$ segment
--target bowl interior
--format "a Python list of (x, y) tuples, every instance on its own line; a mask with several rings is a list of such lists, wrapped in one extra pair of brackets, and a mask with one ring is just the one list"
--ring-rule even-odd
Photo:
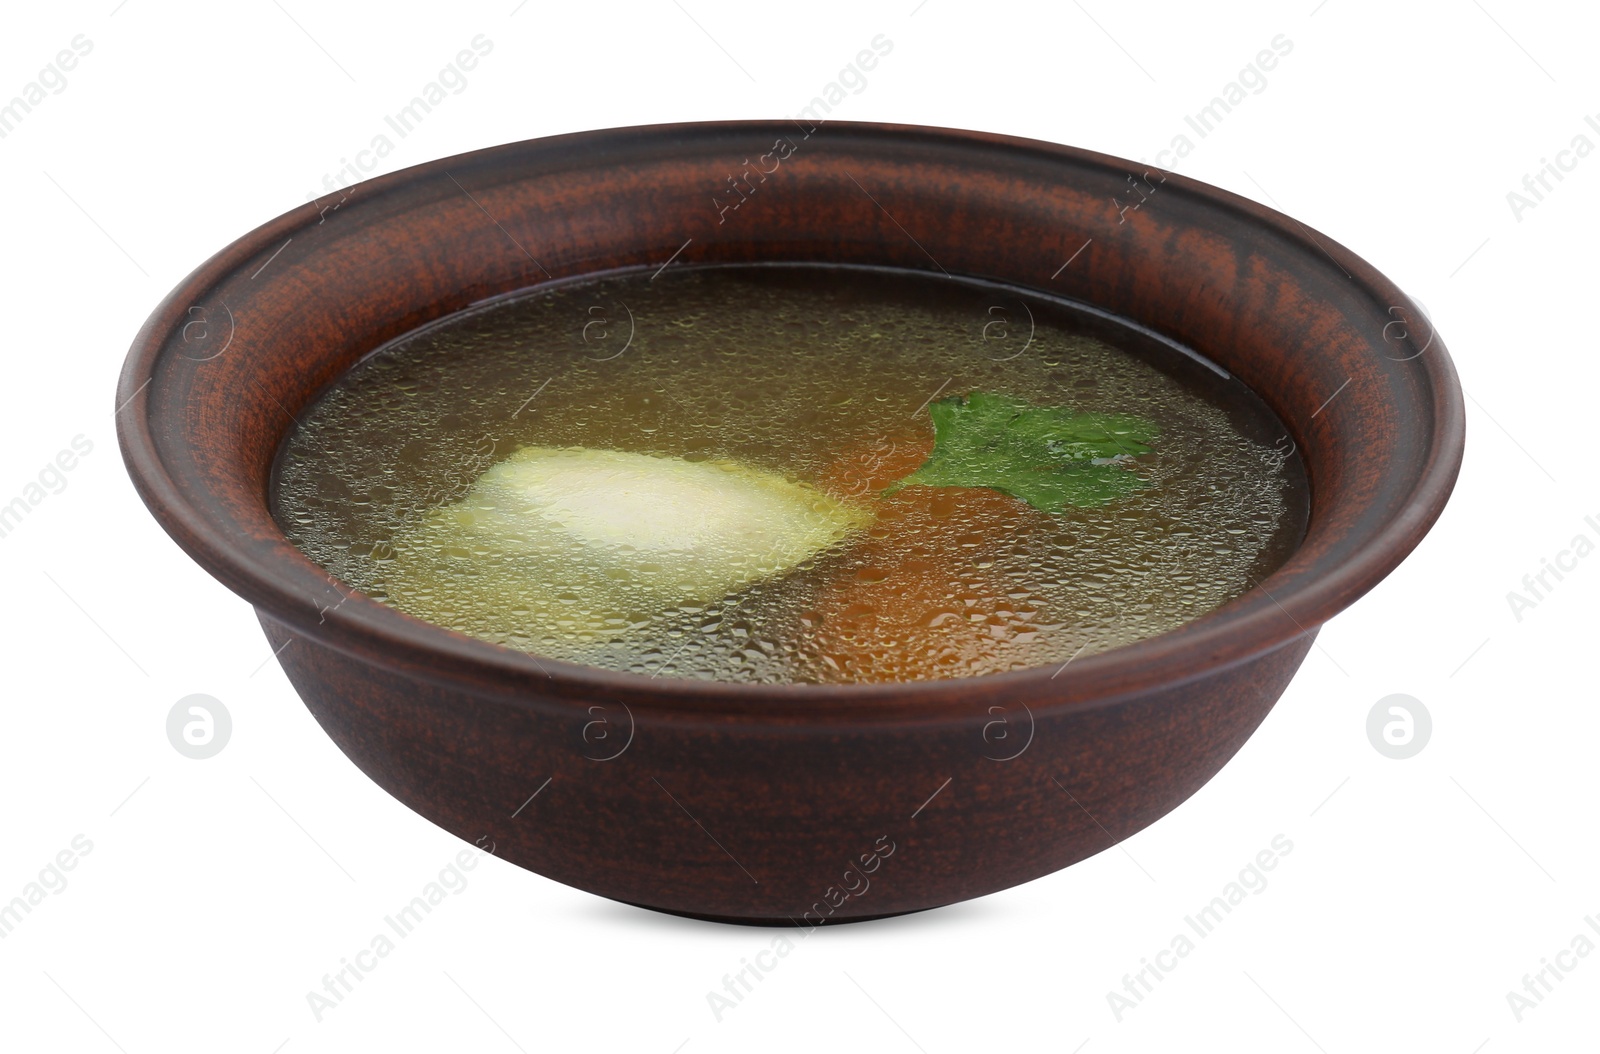
[[(551, 675), (576, 694), (738, 703), (742, 686), (656, 681), (525, 657), (427, 625), (348, 590), (289, 545), (267, 507), (271, 468), (281, 440), (303, 406), (361, 357), (388, 340), (469, 304), (544, 282), (621, 268), (784, 261), (892, 266), (988, 279), (1086, 302), (1197, 351), (1241, 379), (1276, 412), (1308, 468), (1312, 504), (1306, 540), (1285, 565), (1245, 596), (1173, 633), (1086, 659), (1051, 690), (1063, 702), (1099, 697), (1154, 678), (1176, 679), (1244, 659), (1311, 630), (1384, 577), (1416, 543), (1442, 510), (1462, 454), (1460, 389), (1442, 344), (1411, 300), (1349, 250), (1277, 213), (1206, 185), (1110, 157), (1026, 140), (899, 126), (757, 122), (610, 130), (513, 144), (411, 168), (304, 205), (249, 233), (198, 268), (157, 309), (135, 340), (118, 391), (118, 430), (135, 484), (162, 524), (204, 567), (263, 611), (334, 646), (442, 678), (492, 670), (510, 691)], [(794, 686), (841, 702), (938, 697), (943, 681), (910, 685)], [(1037, 691), (1037, 670), (995, 676)]]

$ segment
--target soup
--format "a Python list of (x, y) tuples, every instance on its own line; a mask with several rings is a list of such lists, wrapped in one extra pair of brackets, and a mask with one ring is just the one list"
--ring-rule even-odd
[(1083, 306), (987, 282), (884, 269), (811, 265), (750, 265), (629, 272), (556, 284), (489, 301), (405, 335), (368, 356), (308, 406), (282, 447), (274, 475), (273, 510), (291, 541), (333, 575), (370, 596), (437, 625), (537, 655), (641, 674), (759, 683), (840, 683), (972, 676), (1057, 663), (1166, 632), (1237, 597), (1284, 561), (1303, 537), (1308, 505), (1307, 478), (1282, 425), (1245, 386), (1181, 348)]

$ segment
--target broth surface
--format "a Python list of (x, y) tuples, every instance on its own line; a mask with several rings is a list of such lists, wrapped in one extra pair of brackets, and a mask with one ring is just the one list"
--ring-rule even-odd
[[(1304, 471), (1282, 426), (1246, 387), (1136, 329), (1033, 292), (921, 273), (797, 264), (641, 271), (554, 285), (489, 302), (406, 335), (365, 358), (303, 412), (278, 457), (272, 507), (291, 541), (349, 586), (430, 622), (538, 655), (643, 674), (747, 682), (835, 683), (968, 676), (1059, 663), (1168, 631), (1237, 597), (1283, 562), (1303, 537), (1309, 499)], [(934, 446), (934, 408), (975, 397), (1141, 419), (1155, 427), (1148, 452), (1099, 459), (1125, 491), (1102, 503), (1048, 511), (991, 488), (894, 484), (922, 466)], [(806, 516), (805, 534), (769, 543), (796, 563), (729, 570), (674, 554), (672, 539), (719, 525), (715, 491), (697, 528), (692, 500), (680, 508), (638, 482), (668, 467), (690, 487), (722, 468), (754, 530), (781, 532)], [(615, 492), (614, 524), (539, 496), (592, 463)], [(532, 524), (492, 485), (514, 463), (543, 474), (529, 493), (557, 518)], [(760, 504), (767, 494), (806, 506), (792, 516)], [(593, 540), (637, 522), (642, 535)]]

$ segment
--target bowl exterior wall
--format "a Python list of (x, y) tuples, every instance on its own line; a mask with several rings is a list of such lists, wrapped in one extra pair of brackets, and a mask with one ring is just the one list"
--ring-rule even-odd
[(406, 806), (453, 834), (540, 875), (614, 899), (679, 914), (755, 923), (811, 925), (910, 912), (982, 896), (1046, 875), (1117, 844), (1174, 809), (1216, 774), (1260, 724), (1305, 656), (1314, 635), (1182, 686), (1036, 717), (1025, 704), (974, 691), (970, 716), (930, 724), (820, 723), (801, 727), (679, 719), (615, 701), (573, 705), (549, 696), (513, 706), (459, 687), (448, 688), (308, 640), (265, 615), (260, 620), (292, 683), (322, 728), (362, 771)]

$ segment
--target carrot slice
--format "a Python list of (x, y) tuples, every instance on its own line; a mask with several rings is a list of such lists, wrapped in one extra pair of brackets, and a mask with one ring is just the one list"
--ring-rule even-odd
[(913, 472), (926, 460), (933, 450), (934, 438), (930, 428), (912, 430), (908, 428), (898, 433), (881, 437), (869, 443), (861, 444), (831, 463), (815, 482), (818, 487), (833, 496), (845, 500), (870, 498)]
[(1051, 517), (1012, 497), (984, 488), (907, 487), (886, 498), (876, 495), (920, 466), (932, 447), (932, 436), (901, 436), (851, 451), (826, 472), (817, 485), (838, 497), (871, 500), (879, 519), (846, 549), (840, 568), (801, 618), (812, 655), (839, 681), (901, 681), (966, 675), (1021, 664), (1040, 632), (1041, 601), (1033, 590), (992, 570), (1018, 532), (1047, 525)]

